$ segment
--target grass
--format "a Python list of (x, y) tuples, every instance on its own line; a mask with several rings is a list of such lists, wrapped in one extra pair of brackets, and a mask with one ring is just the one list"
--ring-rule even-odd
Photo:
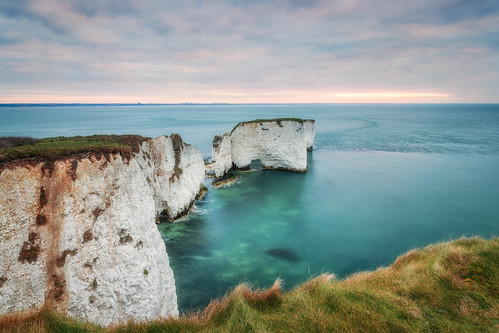
[(389, 267), (356, 274), (344, 280), (337, 280), (331, 275), (324, 274), (311, 279), (287, 293), (281, 292), (281, 281), (277, 280), (270, 289), (255, 290), (244, 284), (239, 286), (222, 298), (211, 302), (206, 309), (185, 315), (179, 318), (143, 323), (130, 323), (109, 328), (104, 328), (64, 317), (46, 308), (36, 312), (0, 317), (0, 331), (5, 332), (205, 332), (478, 332), (497, 332), (499, 328), (499, 237), (488, 240), (477, 238), (463, 238), (451, 242), (432, 245), (420, 250), (413, 250), (400, 257)]
[(281, 122), (284, 121), (289, 121), (298, 122), (302, 124), (305, 121), (310, 121), (315, 122), (315, 120), (304, 119), (298, 118), (277, 118), (273, 119), (257, 119), (249, 121), (241, 122), (239, 123), (232, 129), (231, 134), (236, 130), (239, 126), (247, 124), (256, 123), (273, 122), (277, 122), (280, 127), (281, 126)]
[(137, 152), (140, 144), (147, 139), (137, 135), (95, 135), (91, 136), (57, 137), (40, 139), (11, 137), (4, 137), (0, 138), (0, 164), (4, 164), (15, 161), (27, 159), (42, 160), (53, 160), (79, 153), (102, 153), (106, 154), (115, 153), (120, 153), (125, 157), (129, 157), (132, 152)]

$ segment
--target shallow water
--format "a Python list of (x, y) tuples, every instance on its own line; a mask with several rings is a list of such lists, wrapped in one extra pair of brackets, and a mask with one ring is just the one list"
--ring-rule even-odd
[(412, 248), (465, 235), (490, 237), (499, 233), (499, 105), (229, 105), (223, 106), (64, 107), (60, 108), (0, 108), (0, 135), (30, 135), (34, 136), (81, 135), (100, 133), (136, 133), (147, 136), (176, 133), (200, 149), (205, 157), (210, 157), (212, 135), (230, 131), (237, 122), (256, 118), (297, 117), (316, 119), (317, 133), (314, 152), (309, 153), (309, 172), (304, 174), (275, 171), (240, 172), (238, 182), (230, 187), (210, 191), (189, 220), (175, 224), (163, 223), (158, 226), (164, 238), (176, 280), (180, 311), (206, 305), (211, 298), (221, 295), (241, 281), (246, 281), (258, 286), (269, 286), (278, 277), (285, 279), (285, 287), (290, 288), (319, 272), (331, 272), (342, 278), (359, 270), (368, 270), (391, 263), (396, 256)]
[[(311, 155), (309, 172), (305, 175), (274, 171), (265, 171), (240, 174), (240, 182), (230, 187), (211, 191), (197, 206), (202, 213), (181, 224), (160, 224), (177, 280), (179, 303), (182, 310), (207, 304), (210, 298), (224, 294), (227, 289), (242, 281), (247, 281), (258, 286), (269, 286), (277, 277), (284, 278), (286, 288), (302, 282), (309, 276), (331, 271), (341, 278), (357, 271), (373, 269), (381, 265), (388, 265), (400, 254), (412, 248), (465, 235), (480, 235), (488, 237), (499, 232), (498, 221), (499, 180), (497, 176), (499, 157), (481, 156), (465, 156), (412, 153), (346, 152), (314, 151)], [(270, 256), (268, 252), (276, 249), (289, 252)]]

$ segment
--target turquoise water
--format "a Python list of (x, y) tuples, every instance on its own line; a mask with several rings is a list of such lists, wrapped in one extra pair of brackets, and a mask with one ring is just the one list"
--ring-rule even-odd
[(90, 107), (24, 108), (0, 108), (0, 135), (29, 135), (33, 136), (82, 135), (101, 133), (136, 133), (148, 136), (176, 133), (200, 149), (204, 157), (210, 157), (212, 135), (229, 131), (237, 122), (256, 118), (299, 117), (316, 119), (317, 133), (314, 152), (309, 153), (309, 173), (303, 174), (274, 171), (259, 171), (240, 173), (238, 182), (230, 187), (210, 191), (187, 222), (159, 224), (175, 275), (180, 309), (185, 310), (205, 305), (214, 297), (222, 295), (241, 281), (246, 281), (258, 286), (268, 286), (278, 277), (284, 279), (286, 288), (291, 288), (311, 275), (329, 271), (340, 277), (389, 264), (400, 254), (412, 248), (463, 236), (480, 235), (486, 237), (499, 234), (499, 105), (379, 105), (270, 105)]

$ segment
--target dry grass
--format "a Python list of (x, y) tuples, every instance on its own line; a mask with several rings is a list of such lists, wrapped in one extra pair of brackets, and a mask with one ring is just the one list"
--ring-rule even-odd
[(239, 286), (222, 298), (214, 301), (204, 310), (190, 313), (179, 318), (145, 323), (130, 323), (105, 330), (99, 327), (65, 318), (45, 309), (38, 312), (0, 318), (0, 330), (7, 332), (31, 331), (38, 332), (86, 332), (99, 331), (122, 332), (477, 332), (499, 332), (499, 239), (463, 238), (455, 241), (429, 246), (421, 250), (413, 250), (398, 258), (392, 266), (369, 272), (358, 273), (340, 282), (330, 275), (321, 275), (308, 281), (287, 293), (281, 292), (281, 281), (277, 280), (269, 289), (254, 290), (245, 284)]

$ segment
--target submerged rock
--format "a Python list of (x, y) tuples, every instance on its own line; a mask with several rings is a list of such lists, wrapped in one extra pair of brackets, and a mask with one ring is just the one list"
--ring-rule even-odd
[(276, 249), (272, 249), (265, 251), (266, 254), (273, 257), (291, 262), (299, 262), (300, 260), (299, 256), (294, 252), (291, 250), (284, 248), (274, 248)]

